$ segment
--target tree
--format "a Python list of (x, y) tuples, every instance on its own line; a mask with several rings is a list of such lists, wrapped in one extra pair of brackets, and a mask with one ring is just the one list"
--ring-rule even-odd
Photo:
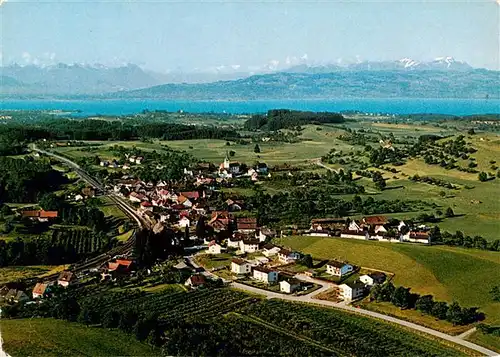
[(444, 191), (440, 191), (439, 194), (440, 197), (445, 197), (446, 196), (446, 192)]
[(469, 129), (467, 133), (470, 135), (474, 135), (475, 134), (475, 130), (472, 128), (470, 129)]
[(254, 148), (254, 153), (260, 153), (261, 151), (260, 147), (257, 143)]
[(199, 239), (204, 239), (206, 235), (206, 229), (205, 220), (204, 216), (200, 216), (200, 217), (197, 222), (195, 231), (196, 235)]
[(235, 151), (234, 150), (230, 150), (229, 152), (229, 156), (232, 157), (236, 156), (235, 155)]
[(488, 176), (486, 172), (480, 172), (478, 176), (479, 181), (484, 182), (488, 180)]
[(431, 315), (439, 319), (445, 319), (447, 315), (448, 310), (448, 306), (446, 302), (436, 302), (433, 307), (432, 310)]
[(454, 212), (451, 207), (448, 207), (445, 211), (445, 216), (448, 217), (454, 217), (455, 213), (454, 215)]
[(301, 264), (309, 268), (312, 268), (313, 266), (313, 260), (310, 254), (306, 254), (301, 260)]
[(500, 288), (499, 286), (495, 286), (490, 290), (490, 294), (491, 296), (493, 301), (500, 302)]
[(449, 308), (446, 314), (446, 320), (450, 322), (454, 325), (458, 325), (463, 324), (463, 318), (462, 309), (458, 303), (457, 302), (453, 302), (449, 307)]
[(406, 309), (409, 307), (410, 303), (411, 294), (410, 293), (410, 288), (406, 288), (402, 286), (400, 286), (395, 289), (391, 299), (391, 301), (394, 305), (399, 307), (402, 309)]
[(433, 296), (431, 295), (425, 295), (418, 298), (415, 306), (416, 310), (420, 311), (427, 314), (431, 314), (434, 306)]

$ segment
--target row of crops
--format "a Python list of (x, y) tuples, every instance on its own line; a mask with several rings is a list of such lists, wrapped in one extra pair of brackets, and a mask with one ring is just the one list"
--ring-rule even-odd
[(66, 252), (72, 252), (78, 256), (84, 256), (112, 248), (112, 240), (104, 234), (97, 234), (89, 230), (83, 229), (69, 229), (67, 230), (59, 229), (53, 231), (52, 238), (52, 244), (58, 246), (62, 246)]
[(433, 340), (425, 338), (398, 328), (360, 316), (336, 310), (276, 300), (265, 300), (258, 303), (245, 306), (241, 311), (244, 314), (304, 337), (316, 341), (323, 346), (342, 351), (349, 355), (364, 356), (400, 356), (404, 355), (419, 356), (438, 356), (458, 355), (457, 351)]

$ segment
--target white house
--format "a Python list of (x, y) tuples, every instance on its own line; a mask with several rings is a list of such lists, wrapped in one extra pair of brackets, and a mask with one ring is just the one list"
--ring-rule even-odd
[(364, 292), (364, 284), (359, 282), (357, 282), (351, 283), (353, 282), (349, 283), (341, 284), (339, 287), (340, 296), (345, 300), (343, 301), (350, 301), (354, 300), (363, 296)]
[(294, 292), (300, 288), (300, 281), (295, 279), (288, 279), (290, 280), (286, 280), (282, 281), (279, 283), (281, 292), (289, 293), (289, 294)]
[(377, 234), (381, 233), (384, 234), (382, 233), (387, 233), (387, 229), (382, 225), (379, 225), (375, 226), (374, 232)]
[(278, 272), (273, 270), (268, 269), (263, 267), (255, 267), (253, 270), (253, 278), (256, 280), (269, 284), (277, 282), (278, 278)]
[(353, 221), (355, 220), (351, 221), (348, 227), (348, 230), (351, 231), (362, 231), (362, 229), (360, 225), (355, 221)]
[(295, 261), (296, 260), (300, 259), (300, 253), (296, 252), (293, 252), (286, 249), (281, 249), (278, 253), (278, 258), (280, 262), (287, 264)]
[(180, 218), (178, 222), (178, 226), (182, 228), (189, 227), (190, 225), (190, 219), (185, 216), (184, 216)]
[(267, 257), (273, 256), (277, 254), (281, 249), (281, 248), (272, 244), (265, 244), (263, 247), (263, 255)]
[(257, 239), (261, 242), (264, 242), (265, 241), (267, 237), (262, 231), (263, 230), (258, 229), (257, 231), (256, 229), (255, 238)]
[(355, 269), (352, 265), (345, 263), (333, 260), (326, 263), (327, 273), (331, 275), (341, 277), (353, 271)]
[(384, 273), (374, 272), (374, 273), (362, 275), (360, 279), (361, 282), (368, 286), (372, 286), (376, 284), (381, 284), (385, 281), (386, 277)]
[(241, 243), (243, 239), (241, 237), (237, 236), (232, 236), (228, 238), (227, 243), (227, 247), (234, 248), (240, 248), (240, 241)]
[(221, 245), (220, 245), (214, 241), (211, 241), (208, 245), (208, 253), (211, 254), (220, 254), (222, 249)]
[(251, 253), (255, 252), (259, 250), (259, 241), (255, 239), (242, 239), (239, 243), (239, 249), (244, 253)]
[(251, 272), (251, 264), (241, 259), (233, 259), (231, 263), (231, 272), (237, 274), (241, 275), (242, 274), (250, 274)]

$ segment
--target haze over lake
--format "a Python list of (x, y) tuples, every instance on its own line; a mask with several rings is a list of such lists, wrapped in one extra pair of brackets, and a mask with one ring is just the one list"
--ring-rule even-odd
[(144, 110), (162, 110), (174, 112), (179, 111), (198, 113), (209, 112), (237, 114), (242, 113), (261, 113), (271, 109), (281, 108), (314, 111), (327, 111), (334, 112), (358, 110), (362, 112), (400, 114), (425, 113), (459, 115), (486, 114), (495, 114), (500, 113), (500, 100), (496, 99), (473, 100), (455, 99), (405, 99), (343, 99), (321, 100), (276, 100), (254, 101), (177, 101), (155, 100), (70, 100), (66, 101), (52, 100), (8, 100), (0, 101), (0, 109), (9, 110), (48, 110), (79, 111), (76, 116), (103, 115), (122, 115), (138, 113)]

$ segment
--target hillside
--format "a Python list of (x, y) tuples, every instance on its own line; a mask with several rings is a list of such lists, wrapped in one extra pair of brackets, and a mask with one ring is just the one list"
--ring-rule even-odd
[(201, 84), (166, 84), (138, 90), (109, 94), (113, 98), (142, 98), (208, 100), (245, 100), (268, 99), (312, 99), (361, 97), (382, 98), (414, 97), (429, 98), (483, 98), (487, 97), (495, 98), (499, 96), (497, 88), (499, 73), (495, 71), (479, 70), (467, 71), (447, 71), (431, 70), (413, 71), (391, 70), (387, 71), (376, 70), (345, 71), (325, 73), (277, 73), (252, 76), (244, 79)]

